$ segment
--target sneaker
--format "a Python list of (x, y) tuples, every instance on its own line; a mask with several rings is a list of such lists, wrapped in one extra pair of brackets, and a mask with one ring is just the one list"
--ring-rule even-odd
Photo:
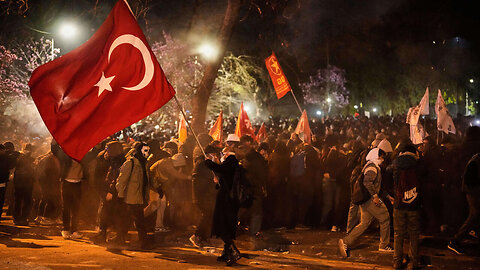
[(339, 239), (338, 242), (340, 252), (342, 257), (347, 258), (348, 256), (348, 246), (344, 243), (343, 239)]
[(453, 241), (449, 241), (451, 242), (448, 244), (447, 248), (451, 250), (457, 254), (459, 255), (463, 254), (463, 251), (457, 243)]
[(379, 248), (380, 253), (381, 252), (385, 252), (389, 253), (394, 252), (394, 249), (389, 245), (388, 245), (383, 248)]
[(71, 239), (72, 235), (69, 231), (63, 230), (62, 229), (61, 234), (64, 239)]
[(200, 238), (196, 235), (194, 235), (196, 234), (192, 235), (189, 239), (190, 242), (192, 243), (194, 247), (198, 248), (202, 248), (203, 246), (203, 245)]
[(332, 232), (339, 232), (340, 230), (341, 229), (336, 226), (332, 226), (331, 231)]
[(72, 233), (70, 238), (73, 239), (79, 239), (83, 237), (83, 235), (82, 235), (76, 231)]

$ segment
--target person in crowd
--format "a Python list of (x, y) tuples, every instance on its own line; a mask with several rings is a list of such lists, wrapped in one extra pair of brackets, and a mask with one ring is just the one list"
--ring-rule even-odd
[(17, 225), (28, 225), (29, 221), (30, 213), (32, 209), (32, 195), (34, 183), (35, 176), (34, 171), (34, 163), (35, 159), (32, 157), (33, 147), (31, 144), (26, 144), (23, 150), (17, 159), (14, 176), (14, 193), (15, 197), (14, 204), (14, 223)]
[(373, 148), (368, 154), (366, 158), (368, 162), (366, 164), (362, 172), (364, 175), (363, 183), (368, 192), (371, 196), (369, 200), (360, 205), (361, 213), (361, 220), (359, 224), (353, 228), (351, 232), (347, 236), (342, 239), (339, 239), (339, 248), (340, 252), (343, 257), (348, 257), (349, 249), (355, 242), (365, 231), (369, 226), (374, 217), (380, 224), (380, 238), (379, 251), (384, 252), (393, 252), (393, 249), (390, 245), (390, 217), (387, 209), (381, 198), (387, 197), (391, 202), (394, 198), (387, 194), (383, 194), (381, 188), (381, 173), (380, 164), (384, 161), (385, 153), (384, 151), (378, 148)]
[(94, 241), (98, 243), (105, 243), (107, 239), (107, 229), (114, 224), (118, 226), (122, 221), (118, 219), (125, 218), (123, 212), (118, 201), (118, 194), (116, 188), (117, 179), (120, 173), (120, 169), (126, 160), (123, 153), (123, 148), (121, 143), (117, 141), (112, 141), (106, 144), (104, 157), (108, 164), (108, 171), (102, 186), (101, 198), (103, 206), (101, 207), (99, 229), (98, 234), (94, 237)]
[(37, 158), (35, 162), (35, 170), (41, 194), (41, 200), (39, 205), (38, 214), (34, 222), (44, 225), (52, 225), (56, 224), (56, 220), (59, 216), (61, 203), (60, 182), (60, 169), (58, 161), (50, 150), (49, 152)]
[[(140, 248), (145, 249), (151, 249), (152, 245), (147, 236), (146, 227), (143, 208), (149, 202), (149, 194), (150, 182), (148, 174), (147, 161), (150, 149), (148, 145), (142, 142), (137, 142), (128, 155), (127, 159), (120, 168), (120, 173), (117, 179), (116, 186), (115, 185), (118, 197), (126, 207), (129, 216), (133, 217), (138, 234), (138, 236), (140, 243)], [(124, 243), (128, 230), (128, 224), (126, 219), (125, 221), (121, 226), (119, 237)]]
[[(195, 160), (194, 169), (192, 173), (192, 185), (194, 202), (200, 211), (200, 218), (197, 224), (197, 227), (194, 234), (189, 239), (192, 244), (196, 247), (202, 247), (207, 244), (211, 234), (212, 221), (215, 205), (215, 197), (217, 192), (214, 178), (216, 177), (211, 170), (206, 167), (205, 162), (205, 157), (202, 155), (198, 155)], [(219, 164), (220, 156), (219, 152), (213, 145), (208, 145), (205, 149), (205, 153), (209, 159)]]
[(236, 236), (237, 220), (238, 212), (239, 208), (237, 204), (230, 196), (230, 191), (232, 187), (234, 175), (239, 165), (239, 163), (235, 155), (235, 150), (241, 138), (234, 134), (229, 134), (226, 144), (222, 154), (221, 163), (219, 164), (209, 159), (205, 160), (205, 165), (216, 174), (219, 176), (219, 188), (216, 199), (212, 228), (212, 235), (221, 238), (224, 243), (224, 248), (220, 257), (217, 258), (218, 261), (225, 261), (229, 266), (234, 264), (241, 258), (241, 254), (235, 245), (234, 240)]
[(480, 223), (480, 153), (476, 153), (467, 164), (462, 177), (462, 188), (466, 195), (469, 211), (468, 217), (463, 224), (458, 230), (448, 245), (448, 248), (458, 254), (462, 254), (465, 252), (460, 242), (465, 239), (468, 234), (473, 230), (478, 230)]
[(3, 207), (5, 200), (5, 196), (7, 187), (7, 183), (9, 179), (10, 169), (8, 160), (7, 151), (6, 147), (2, 144), (0, 144), (0, 222), (1, 220), (3, 211)]
[(403, 245), (408, 232), (410, 242), (410, 250), (409, 255), (411, 262), (412, 269), (417, 269), (419, 265), (420, 212), (422, 188), (421, 181), (425, 175), (421, 171), (418, 160), (419, 158), (415, 146), (411, 144), (406, 144), (401, 146), (400, 155), (394, 160), (393, 167), (393, 179), (394, 203), (393, 207), (394, 237), (394, 261), (393, 265), (395, 269), (400, 269), (403, 267), (402, 263), (404, 258), (403, 253)]
[[(246, 154), (242, 164), (246, 171), (246, 176), (247, 178), (253, 186), (253, 201), (252, 206), (247, 210), (250, 214), (250, 218), (249, 233), (254, 242), (261, 237), (260, 231), (262, 226), (264, 200), (267, 195), (266, 190), (266, 184), (268, 176), (268, 162), (260, 153), (253, 148), (250, 148)], [(257, 244), (254, 245), (253, 250), (258, 248)]]
[(77, 239), (83, 237), (78, 231), (79, 210), (82, 193), (81, 182), (88, 178), (88, 163), (95, 158), (96, 154), (97, 153), (91, 152), (84, 157), (80, 163), (67, 156), (56, 142), (52, 140), (51, 149), (52, 152), (58, 160), (60, 165), (61, 192), (62, 198), (62, 218), (63, 226), (61, 234), (64, 239)]

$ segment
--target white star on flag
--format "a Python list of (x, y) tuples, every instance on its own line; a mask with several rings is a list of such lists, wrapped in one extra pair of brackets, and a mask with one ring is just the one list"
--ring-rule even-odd
[(105, 90), (112, 91), (111, 85), (110, 84), (112, 80), (113, 80), (115, 76), (107, 77), (106, 78), (103, 71), (100, 80), (93, 86), (98, 86), (99, 88), (98, 96), (100, 96)]

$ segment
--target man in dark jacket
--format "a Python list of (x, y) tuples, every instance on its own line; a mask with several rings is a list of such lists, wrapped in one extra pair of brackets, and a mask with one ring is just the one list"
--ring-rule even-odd
[(419, 258), (418, 254), (420, 229), (420, 181), (421, 175), (418, 164), (418, 156), (415, 147), (411, 144), (407, 144), (403, 146), (399, 156), (395, 160), (393, 165), (394, 191), (394, 208), (393, 212), (394, 232), (394, 269), (402, 269), (403, 253), (403, 246), (407, 231), (410, 239), (410, 254), (413, 270), (419, 267)]
[(6, 147), (2, 144), (0, 144), (0, 221), (3, 210), (3, 206), (5, 199), (6, 188), (9, 177), (11, 167), (10, 165)]
[(34, 180), (34, 159), (32, 156), (32, 152), (33, 148), (31, 144), (26, 144), (22, 152), (18, 158), (17, 158), (15, 174), (14, 175), (14, 193), (15, 197), (14, 204), (14, 223), (18, 225), (28, 225), (28, 220), (32, 207), (32, 196)]
[(460, 245), (461, 241), (466, 237), (471, 230), (478, 228), (480, 221), (480, 157), (480, 153), (475, 154), (467, 164), (464, 172), (462, 184), (462, 188), (466, 195), (467, 200), (469, 208), (469, 214), (463, 225), (460, 228), (455, 235), (453, 240), (449, 242), (448, 248), (458, 254), (462, 254), (463, 250)]
[(120, 168), (126, 160), (123, 154), (123, 148), (121, 143), (117, 141), (113, 141), (106, 144), (104, 157), (108, 165), (108, 171), (106, 177), (103, 182), (102, 189), (100, 190), (103, 207), (101, 207), (100, 216), (100, 225), (99, 223), (100, 230), (98, 234), (95, 238), (96, 242), (104, 243), (106, 240), (107, 232), (107, 228), (115, 222), (121, 214), (123, 212), (118, 202), (118, 195), (116, 189), (116, 180), (120, 173)]
[(228, 265), (233, 265), (241, 256), (233, 241), (235, 238), (238, 219), (238, 213), (239, 207), (235, 201), (230, 197), (230, 193), (233, 183), (235, 172), (239, 166), (239, 163), (235, 155), (235, 149), (240, 140), (237, 135), (231, 134), (227, 137), (227, 142), (223, 152), (222, 163), (218, 164), (208, 158), (205, 162), (206, 166), (219, 176), (219, 190), (217, 194), (213, 219), (212, 230), (212, 235), (221, 238), (224, 243), (224, 249), (221, 256), (216, 259), (219, 261), (226, 261)]

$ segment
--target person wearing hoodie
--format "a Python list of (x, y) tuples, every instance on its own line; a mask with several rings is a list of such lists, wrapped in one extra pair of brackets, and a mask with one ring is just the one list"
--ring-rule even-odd
[(374, 218), (378, 220), (380, 224), (380, 237), (379, 252), (393, 252), (393, 249), (390, 245), (390, 219), (388, 211), (384, 203), (380, 198), (387, 197), (391, 202), (394, 198), (387, 194), (383, 194), (381, 187), (381, 182), (382, 182), (380, 165), (384, 160), (386, 154), (384, 151), (378, 148), (373, 148), (368, 154), (366, 158), (367, 162), (362, 171), (364, 177), (363, 184), (371, 196), (369, 200), (360, 205), (361, 215), (361, 219), (359, 224), (353, 228), (351, 232), (347, 236), (342, 239), (339, 239), (339, 246), (340, 252), (343, 257), (348, 257), (349, 246), (351, 246), (365, 231), (367, 229)]
[(403, 244), (408, 231), (410, 242), (410, 256), (412, 264), (412, 269), (418, 268), (419, 264), (419, 256), (418, 256), (420, 228), (420, 204), (421, 200), (420, 196), (421, 192), (420, 185), (421, 172), (418, 160), (419, 158), (415, 146), (411, 144), (406, 144), (401, 147), (400, 153), (393, 163), (393, 172), (394, 208), (393, 212), (394, 232), (394, 269), (400, 269), (404, 266), (402, 265), (403, 257)]
[[(116, 184), (116, 192), (117, 190), (119, 200), (126, 204), (129, 215), (133, 216), (138, 235), (142, 249), (148, 249), (151, 247), (147, 237), (143, 207), (149, 202), (149, 191), (150, 183), (148, 175), (147, 160), (150, 154), (149, 152), (150, 148), (147, 144), (140, 142), (134, 145), (134, 149), (127, 154), (127, 159), (120, 168), (120, 172)], [(128, 232), (127, 222), (124, 222), (120, 230), (121, 232), (119, 235), (123, 241)]]

